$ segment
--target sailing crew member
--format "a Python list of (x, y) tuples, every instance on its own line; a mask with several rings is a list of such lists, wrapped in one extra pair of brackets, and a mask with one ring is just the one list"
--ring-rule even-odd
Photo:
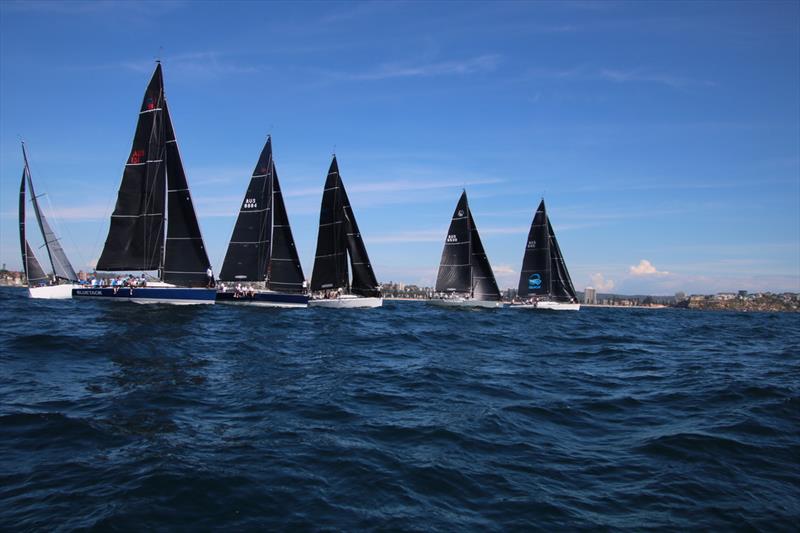
[(209, 266), (206, 271), (207, 281), (207, 288), (212, 288), (214, 285), (214, 277), (213, 272), (210, 266)]

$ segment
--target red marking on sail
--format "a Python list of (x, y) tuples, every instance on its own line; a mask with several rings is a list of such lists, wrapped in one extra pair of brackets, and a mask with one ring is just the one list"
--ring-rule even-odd
[(138, 164), (142, 162), (143, 162), (145, 155), (145, 151), (143, 150), (134, 150), (131, 155), (129, 163), (132, 164)]

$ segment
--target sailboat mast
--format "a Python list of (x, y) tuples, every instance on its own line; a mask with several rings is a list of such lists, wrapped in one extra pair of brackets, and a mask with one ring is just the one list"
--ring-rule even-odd
[[(270, 154), (269, 184), (270, 196), (269, 200), (270, 216), (270, 227), (269, 244), (266, 279), (267, 288), (271, 288), (271, 276), (272, 258), (275, 227), (275, 195), (274, 178), (275, 174), (274, 155)], [(271, 140), (271, 136), (267, 137)]]
[(545, 228), (546, 242), (548, 258), (547, 262), (548, 282), (548, 295), (552, 296), (553, 292), (552, 288), (553, 284), (552, 279), (552, 257), (549, 218), (546, 212), (546, 206), (543, 205), (543, 211)]
[(468, 243), (468, 252), (470, 275), (470, 297), (474, 297), (474, 288), (475, 290), (474, 281), (473, 255), (472, 234), (472, 229), (470, 211), (469, 203), (467, 197), (466, 202), (467, 227)]
[(26, 208), (25, 210), (26, 196), (26, 170), (24, 168), (20, 186), (19, 209), (19, 220), (20, 240), (22, 260), (26, 281), (30, 287), (29, 271), (28, 264), (27, 248), (28, 248), (26, 236), (25, 218)]

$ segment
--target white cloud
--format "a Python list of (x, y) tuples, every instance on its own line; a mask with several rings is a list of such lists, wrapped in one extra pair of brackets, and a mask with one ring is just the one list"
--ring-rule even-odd
[(496, 68), (500, 60), (500, 56), (493, 54), (485, 54), (476, 57), (463, 60), (457, 60), (413, 65), (409, 64), (389, 63), (381, 65), (372, 71), (340, 75), (341, 78), (356, 80), (377, 80), (406, 77), (425, 77), (445, 75), (461, 75), (491, 71)]
[(662, 271), (658, 271), (654, 265), (649, 261), (645, 259), (642, 259), (639, 264), (634, 266), (630, 266), (629, 271), (631, 275), (638, 276), (661, 276), (668, 275), (670, 272)]
[(615, 83), (648, 83), (664, 85), (678, 90), (699, 86), (712, 86), (716, 85), (713, 81), (691, 78), (643, 68), (626, 69), (610, 68), (605, 67), (595, 68), (584, 65), (580, 65), (571, 68), (555, 69), (548, 69), (536, 68), (529, 71), (531, 75), (537, 78), (576, 81), (585, 81), (600, 80)]
[(643, 69), (624, 70), (616, 69), (601, 69), (599, 74), (602, 79), (618, 83), (632, 82), (653, 83), (666, 85), (673, 88), (680, 89), (686, 88), (692, 86), (711, 86), (715, 85), (713, 82), (672, 75), (671, 74), (648, 71)]
[(596, 273), (591, 275), (591, 286), (599, 292), (607, 292), (612, 290), (615, 285), (614, 281), (610, 279), (606, 279), (602, 273)]
[(508, 265), (497, 265), (493, 267), (493, 272), (497, 275), (504, 275), (515, 274), (516, 272), (514, 268)]

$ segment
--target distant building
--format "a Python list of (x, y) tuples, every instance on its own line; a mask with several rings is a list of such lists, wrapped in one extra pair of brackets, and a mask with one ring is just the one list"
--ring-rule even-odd
[(746, 299), (748, 295), (748, 291), (746, 290), (739, 290), (738, 293), (738, 297), (741, 299)]
[(591, 287), (586, 287), (584, 290), (584, 299), (583, 303), (586, 304), (594, 305), (597, 303), (596, 294), (596, 290)]
[(681, 301), (686, 300), (686, 295), (684, 292), (680, 291), (675, 293), (675, 298), (676, 302), (680, 302)]
[(732, 300), (736, 298), (736, 294), (732, 293), (718, 293), (715, 297), (714, 299), (721, 301), (723, 301)]

